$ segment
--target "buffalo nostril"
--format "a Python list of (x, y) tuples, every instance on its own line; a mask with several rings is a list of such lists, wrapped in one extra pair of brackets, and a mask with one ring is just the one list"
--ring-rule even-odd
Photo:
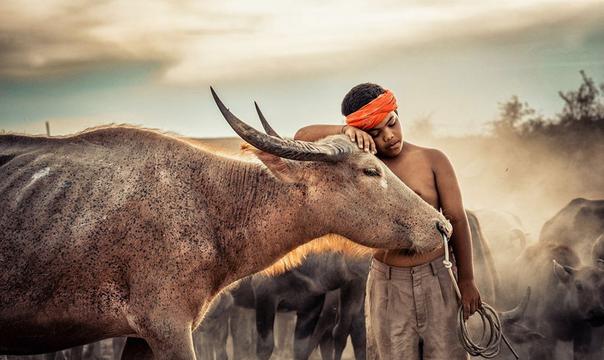
[(437, 228), (440, 232), (448, 237), (450, 237), (452, 233), (452, 225), (449, 223), (451, 222), (445, 221), (437, 220), (436, 225)]

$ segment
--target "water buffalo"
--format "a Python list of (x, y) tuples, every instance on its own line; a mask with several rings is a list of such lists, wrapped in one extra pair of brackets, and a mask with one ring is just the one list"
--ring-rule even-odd
[(578, 255), (570, 247), (541, 242), (529, 247), (518, 260), (516, 264), (524, 274), (518, 279), (522, 282), (530, 284), (536, 295), (527, 309), (528, 325), (544, 337), (530, 345), (528, 351), (531, 359), (553, 359), (556, 345), (562, 342), (570, 342), (575, 359), (597, 358), (604, 344), (601, 335), (604, 323), (604, 270), (592, 265), (583, 266)]
[(297, 316), (294, 334), (294, 359), (307, 359), (315, 348), (320, 345), (325, 359), (340, 359), (349, 335), (351, 335), (356, 359), (365, 359), (365, 332), (363, 311), (364, 291), (368, 270), (369, 260), (367, 256), (358, 258), (346, 256), (339, 252), (327, 252), (317, 254), (312, 253), (307, 256), (302, 264), (288, 271), (275, 276), (260, 274), (253, 275), (248, 282), (243, 282), (230, 292), (237, 303), (244, 307), (253, 307), (256, 313), (257, 341), (256, 351), (258, 359), (268, 359), (272, 355), (275, 344), (274, 333), (274, 322), (278, 312), (296, 312)]
[(338, 234), (365, 246), (391, 249), (410, 248), (422, 253), (440, 247), (440, 231), (451, 232), (451, 226), (442, 214), (426, 203), (372, 155), (359, 150), (345, 135), (337, 135), (315, 142), (296, 141), (263, 134), (237, 119), (211, 90), (221, 112), (238, 135), (255, 147), (259, 163), (212, 154), (178, 137), (128, 126), (107, 126), (64, 137), (37, 137), (9, 134), (0, 135), (0, 321), (0, 354), (27, 354), (54, 351), (111, 337), (129, 336), (122, 358), (195, 359), (192, 332), (199, 324), (213, 297), (234, 281), (268, 267), (296, 247), (329, 233)]
[(585, 263), (591, 261), (591, 250), (594, 242), (604, 231), (604, 200), (589, 200), (581, 198), (576, 198), (571, 201), (543, 225), (540, 235), (540, 241), (567, 246), (573, 249)]

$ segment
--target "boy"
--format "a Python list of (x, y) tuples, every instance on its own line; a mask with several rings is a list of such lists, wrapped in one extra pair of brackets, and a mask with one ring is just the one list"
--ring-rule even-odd
[[(442, 263), (445, 248), (441, 247), (427, 254), (415, 254), (405, 250), (378, 250), (374, 253), (366, 289), (365, 311), (367, 331), (367, 359), (467, 359), (467, 354), (461, 346), (457, 337), (457, 314), (458, 304), (452, 283)], [(365, 83), (356, 86), (347, 93), (342, 102), (342, 113), (346, 118), (347, 125), (314, 125), (302, 128), (295, 134), (295, 139), (314, 141), (332, 134), (345, 134), (363, 150), (375, 154), (408, 186), (427, 202), (444, 213), (453, 226), (453, 235), (450, 242), (458, 270), (458, 284), (461, 292), (465, 320), (481, 305), (479, 292), (474, 283), (470, 232), (454, 170), (447, 157), (440, 151), (415, 145), (404, 141), (394, 95), (377, 84)]]

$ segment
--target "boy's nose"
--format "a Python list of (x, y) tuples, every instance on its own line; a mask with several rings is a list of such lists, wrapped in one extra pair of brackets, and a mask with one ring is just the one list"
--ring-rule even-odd
[(392, 140), (394, 136), (392, 132), (385, 130), (384, 131), (384, 137), (383, 135), (384, 142), (388, 143), (388, 142)]

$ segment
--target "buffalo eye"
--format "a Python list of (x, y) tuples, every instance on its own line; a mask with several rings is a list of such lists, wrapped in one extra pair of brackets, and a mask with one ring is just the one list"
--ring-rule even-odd
[(378, 177), (380, 176), (380, 172), (377, 169), (373, 168), (367, 168), (363, 170), (364, 174), (368, 176), (374, 176)]
[(575, 285), (575, 286), (577, 290), (577, 291), (581, 292), (585, 289), (584, 288), (583, 284), (579, 283), (581, 282), (577, 282)]

